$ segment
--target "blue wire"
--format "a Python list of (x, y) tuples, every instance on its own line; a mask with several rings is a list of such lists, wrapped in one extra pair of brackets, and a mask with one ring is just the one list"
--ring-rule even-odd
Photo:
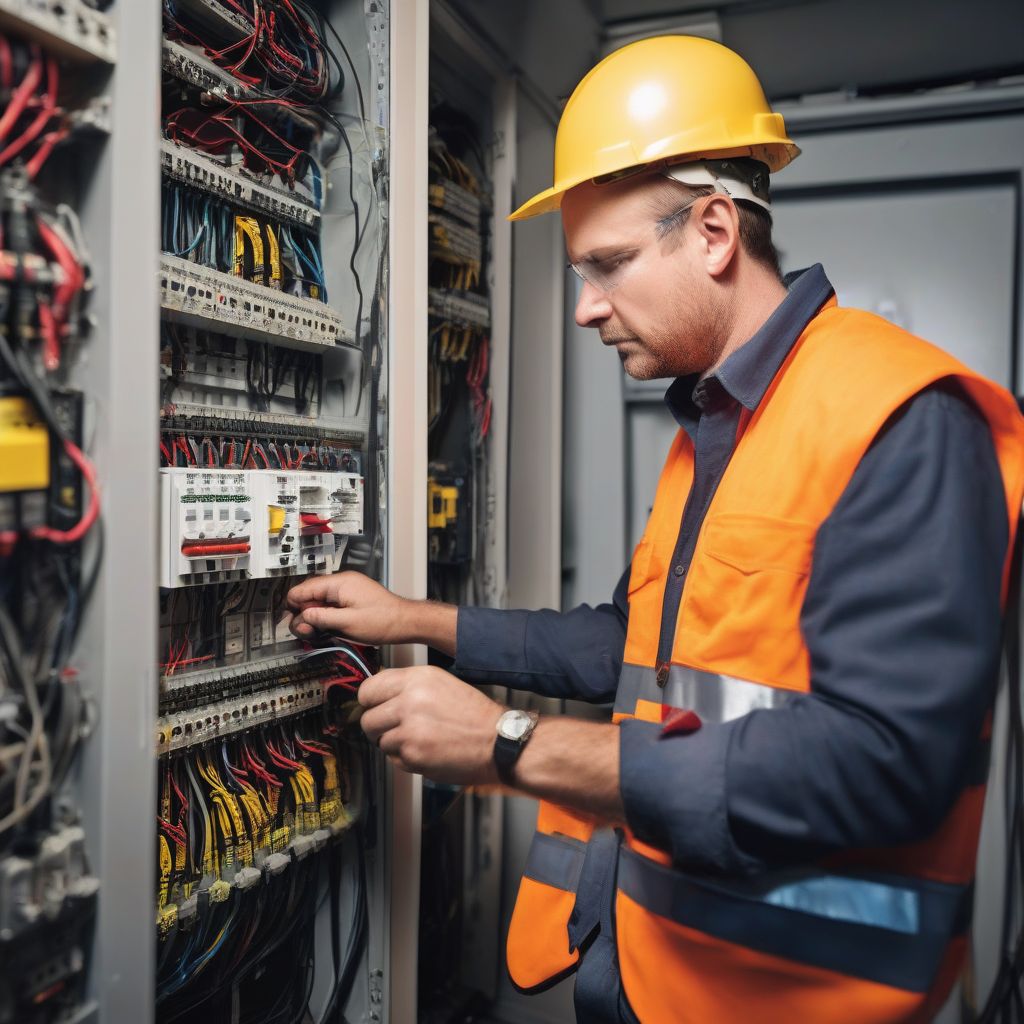
[[(318, 274), (317, 269), (306, 254), (303, 253), (297, 241), (288, 229), (288, 237), (290, 246), (300, 261), (312, 275), (314, 283), (324, 290), (322, 280)], [(287, 229), (282, 228), (282, 234)]]
[(313, 185), (313, 195), (315, 207), (319, 210), (322, 206), (322, 182), (320, 169), (318, 163), (314, 158), (310, 157), (309, 160)]

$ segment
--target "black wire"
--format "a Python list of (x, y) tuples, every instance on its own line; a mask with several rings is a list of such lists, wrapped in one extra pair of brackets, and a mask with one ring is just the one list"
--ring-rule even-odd
[(357, 344), (361, 341), (361, 322), (364, 299), (360, 278), (356, 265), (356, 257), (358, 252), (360, 229), (360, 217), (359, 208), (355, 195), (355, 179), (354, 154), (347, 132), (339, 122), (338, 127), (349, 158), (349, 195), (353, 210), (354, 218), (354, 243), (350, 254), (349, 265), (354, 281), (358, 297), (357, 311), (354, 334)]

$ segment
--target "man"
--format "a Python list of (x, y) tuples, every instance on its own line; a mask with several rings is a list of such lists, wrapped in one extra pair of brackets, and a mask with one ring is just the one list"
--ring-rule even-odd
[[(511, 925), (507, 966), (517, 986), (537, 990), (575, 969), (577, 1018), (590, 1022), (886, 1022), (929, 1019), (948, 993), (963, 959), (1012, 541), (1024, 488), (1024, 426), (1011, 397), (932, 346), (869, 314), (841, 309), (820, 265), (782, 282), (770, 236), (768, 176), (799, 154), (746, 63), (716, 42), (663, 36), (627, 46), (604, 60), (577, 86), (558, 125), (555, 186), (526, 204), (514, 219), (560, 208), (571, 262), (583, 281), (576, 322), (597, 328), (632, 377), (673, 379), (665, 400), (680, 429), (666, 462), (646, 531), (610, 605), (561, 613), (481, 610), (402, 600), (355, 573), (306, 581), (290, 593), (299, 637), (320, 629), (370, 643), (422, 642), (454, 657), (454, 675), (433, 667), (385, 671), (362, 685), (363, 729), (397, 765), (447, 782), (506, 784), (545, 801)], [(508, 712), (456, 676), (561, 696), (615, 702), (614, 725)]]

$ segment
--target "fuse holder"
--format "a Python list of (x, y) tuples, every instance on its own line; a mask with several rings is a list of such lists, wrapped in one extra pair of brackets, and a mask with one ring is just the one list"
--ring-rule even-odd
[(0, 492), (36, 491), (47, 489), (50, 481), (50, 451), (48, 430), (33, 404), (26, 398), (19, 396), (0, 397)]

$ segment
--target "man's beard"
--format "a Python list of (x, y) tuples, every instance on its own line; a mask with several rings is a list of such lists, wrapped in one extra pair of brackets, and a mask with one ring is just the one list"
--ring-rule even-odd
[(641, 336), (620, 327), (602, 325), (600, 332), (602, 342), (610, 346), (619, 342), (627, 343), (626, 347), (616, 349), (626, 374), (637, 380), (680, 377), (696, 373), (703, 373), (715, 365), (723, 349), (726, 338), (719, 314), (708, 301), (693, 303), (671, 324)]

